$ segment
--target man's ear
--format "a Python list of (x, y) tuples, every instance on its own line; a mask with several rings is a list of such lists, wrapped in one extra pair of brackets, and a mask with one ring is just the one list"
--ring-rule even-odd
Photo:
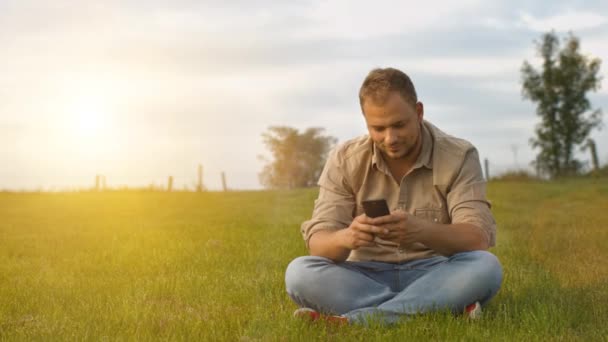
[(416, 111), (419, 122), (423, 122), (422, 121), (424, 117), (424, 107), (422, 102), (417, 102), (416, 105)]

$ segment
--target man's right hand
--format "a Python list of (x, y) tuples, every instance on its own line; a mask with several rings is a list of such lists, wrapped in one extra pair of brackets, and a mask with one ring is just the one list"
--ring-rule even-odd
[(372, 219), (363, 214), (355, 217), (349, 227), (340, 230), (335, 233), (339, 235), (339, 244), (344, 248), (351, 250), (355, 250), (361, 247), (370, 246), (374, 246), (375, 244), (374, 239), (376, 234), (382, 233), (384, 234), (389, 233), (387, 229), (375, 226), (370, 223)]

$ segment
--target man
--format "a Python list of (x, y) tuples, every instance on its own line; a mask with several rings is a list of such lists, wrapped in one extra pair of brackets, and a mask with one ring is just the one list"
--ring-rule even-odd
[[(298, 257), (290, 263), (286, 272), (286, 289), (291, 298), (301, 307), (293, 315), (314, 320), (321, 319), (343, 323), (367, 323), (370, 317), (388, 323), (395, 323), (402, 316), (444, 310), (476, 317), (481, 311), (481, 307), (497, 293), (502, 281), (502, 268), (496, 257), (486, 250), (495, 244), (495, 225), (485, 193), (485, 185), (476, 149), (469, 142), (448, 135), (423, 119), (424, 111), (410, 78), (398, 69), (373, 69), (362, 84), (359, 94), (360, 103), (369, 134), (346, 142), (332, 151), (319, 180), (320, 189), (311, 220), (302, 223), (301, 231), (311, 256)], [(374, 218), (366, 217), (361, 202), (370, 199), (385, 199), (392, 210), (390, 215)]]

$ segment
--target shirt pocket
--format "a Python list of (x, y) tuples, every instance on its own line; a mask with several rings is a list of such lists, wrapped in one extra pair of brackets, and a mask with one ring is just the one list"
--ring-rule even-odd
[(419, 218), (429, 221), (437, 223), (445, 223), (445, 219), (444, 210), (439, 208), (418, 208), (414, 210), (414, 215)]

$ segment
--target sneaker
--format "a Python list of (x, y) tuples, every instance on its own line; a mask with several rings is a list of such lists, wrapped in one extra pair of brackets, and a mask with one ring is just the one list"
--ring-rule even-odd
[(481, 306), (479, 302), (475, 302), (475, 303), (469, 305), (465, 307), (465, 314), (469, 319), (473, 320), (478, 319), (481, 317), (482, 311)]
[(325, 315), (318, 312), (310, 308), (300, 308), (294, 311), (293, 316), (297, 318), (313, 322), (314, 321), (323, 321), (339, 325), (344, 325), (348, 324), (348, 320), (346, 316), (329, 315)]

